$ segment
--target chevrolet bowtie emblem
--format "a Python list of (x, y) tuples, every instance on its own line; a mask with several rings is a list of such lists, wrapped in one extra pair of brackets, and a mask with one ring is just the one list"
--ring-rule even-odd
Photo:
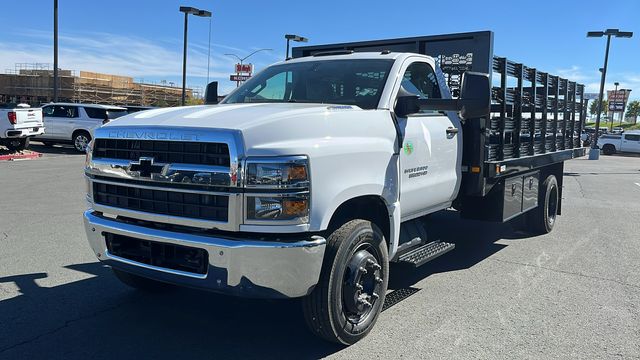
[(150, 179), (152, 173), (159, 173), (163, 170), (163, 165), (154, 165), (154, 157), (142, 157), (136, 162), (132, 161), (129, 166), (129, 171), (133, 171), (138, 172), (140, 177), (149, 177)]

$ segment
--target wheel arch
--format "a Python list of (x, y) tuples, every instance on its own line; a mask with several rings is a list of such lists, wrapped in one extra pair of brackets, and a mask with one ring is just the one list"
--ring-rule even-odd
[(391, 233), (392, 229), (391, 218), (392, 215), (389, 210), (389, 206), (381, 195), (363, 195), (351, 198), (343, 202), (336, 208), (331, 217), (326, 228), (328, 233), (330, 233), (338, 228), (343, 224), (351, 220), (358, 219), (368, 220), (377, 225), (383, 233), (388, 246), (392, 243), (393, 238)]

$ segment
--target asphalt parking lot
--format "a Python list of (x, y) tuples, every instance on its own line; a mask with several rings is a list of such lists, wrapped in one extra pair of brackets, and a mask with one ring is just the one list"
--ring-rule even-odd
[(108, 269), (98, 263), (86, 242), (80, 214), (85, 209), (82, 170), (84, 156), (62, 147), (50, 149), (35, 145), (33, 150), (47, 152), (41, 159), (0, 163), (0, 359), (241, 358), (419, 358), (640, 358), (640, 341), (640, 158), (614, 156), (595, 161), (576, 159), (565, 164), (563, 213), (552, 234), (530, 238), (506, 225), (459, 220), (454, 212), (437, 213), (429, 218), (431, 234), (456, 245), (456, 250), (416, 270), (391, 268), (391, 292), (410, 295), (385, 309), (371, 335), (349, 348), (325, 343), (306, 332), (299, 301), (260, 301), (239, 299), (185, 289), (157, 295), (142, 294), (119, 283)]

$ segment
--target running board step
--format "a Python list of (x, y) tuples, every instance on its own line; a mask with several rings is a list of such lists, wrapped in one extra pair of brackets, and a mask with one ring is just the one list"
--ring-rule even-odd
[(454, 249), (456, 244), (439, 241), (434, 241), (418, 247), (399, 256), (398, 262), (410, 264), (416, 267), (420, 266), (435, 258), (444, 254)]

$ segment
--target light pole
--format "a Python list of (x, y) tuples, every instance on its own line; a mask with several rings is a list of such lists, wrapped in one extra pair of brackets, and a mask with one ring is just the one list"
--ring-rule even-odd
[(54, 0), (54, 31), (53, 29), (54, 37), (54, 44), (53, 48), (54, 52), (54, 57), (53, 62), (54, 60), (53, 81), (53, 101), (56, 102), (58, 101), (58, 79), (59, 76), (58, 71), (58, 0)]
[(589, 160), (597, 160), (599, 157), (599, 150), (597, 146), (598, 133), (600, 122), (600, 115), (602, 108), (603, 95), (605, 83), (609, 52), (611, 36), (625, 38), (631, 38), (633, 34), (632, 32), (623, 32), (618, 29), (608, 29), (604, 31), (591, 31), (587, 33), (587, 37), (602, 37), (606, 35), (607, 39), (604, 63), (601, 80), (597, 109), (597, 113), (594, 140), (592, 147), (589, 153)]
[(187, 44), (188, 22), (188, 16), (189, 14), (202, 17), (211, 17), (211, 12), (205, 10), (201, 10), (193, 7), (180, 6), (179, 11), (184, 13), (184, 28), (183, 51), (183, 63), (182, 80), (182, 84), (181, 105), (184, 106), (186, 98), (186, 74), (187, 52)]
[[(268, 48), (263, 48), (254, 51), (248, 55), (242, 58), (235, 54), (231, 53), (224, 54), (224, 55), (229, 56), (231, 56), (237, 58), (240, 63), (240, 67), (242, 68), (242, 65), (244, 61), (245, 60), (251, 56), (261, 51), (271, 51), (274, 49)], [(237, 87), (239, 87), (239, 85), (240, 81), (237, 81)], [(238, 71), (237, 74), (239, 75)]]
[[(619, 82), (614, 82), (615, 89), (614, 92), (613, 100), (617, 102), (618, 90)], [(610, 127), (610, 132), (613, 132), (614, 115), (616, 111), (614, 106), (614, 110), (612, 113), (610, 118), (611, 122)], [(608, 103), (609, 110), (611, 113), (611, 99)]]
[(286, 51), (285, 60), (289, 60), (289, 52), (290, 40), (292, 40), (296, 42), (308, 42), (308, 38), (303, 37), (298, 35), (291, 34), (287, 34), (285, 35), (286, 43)]

